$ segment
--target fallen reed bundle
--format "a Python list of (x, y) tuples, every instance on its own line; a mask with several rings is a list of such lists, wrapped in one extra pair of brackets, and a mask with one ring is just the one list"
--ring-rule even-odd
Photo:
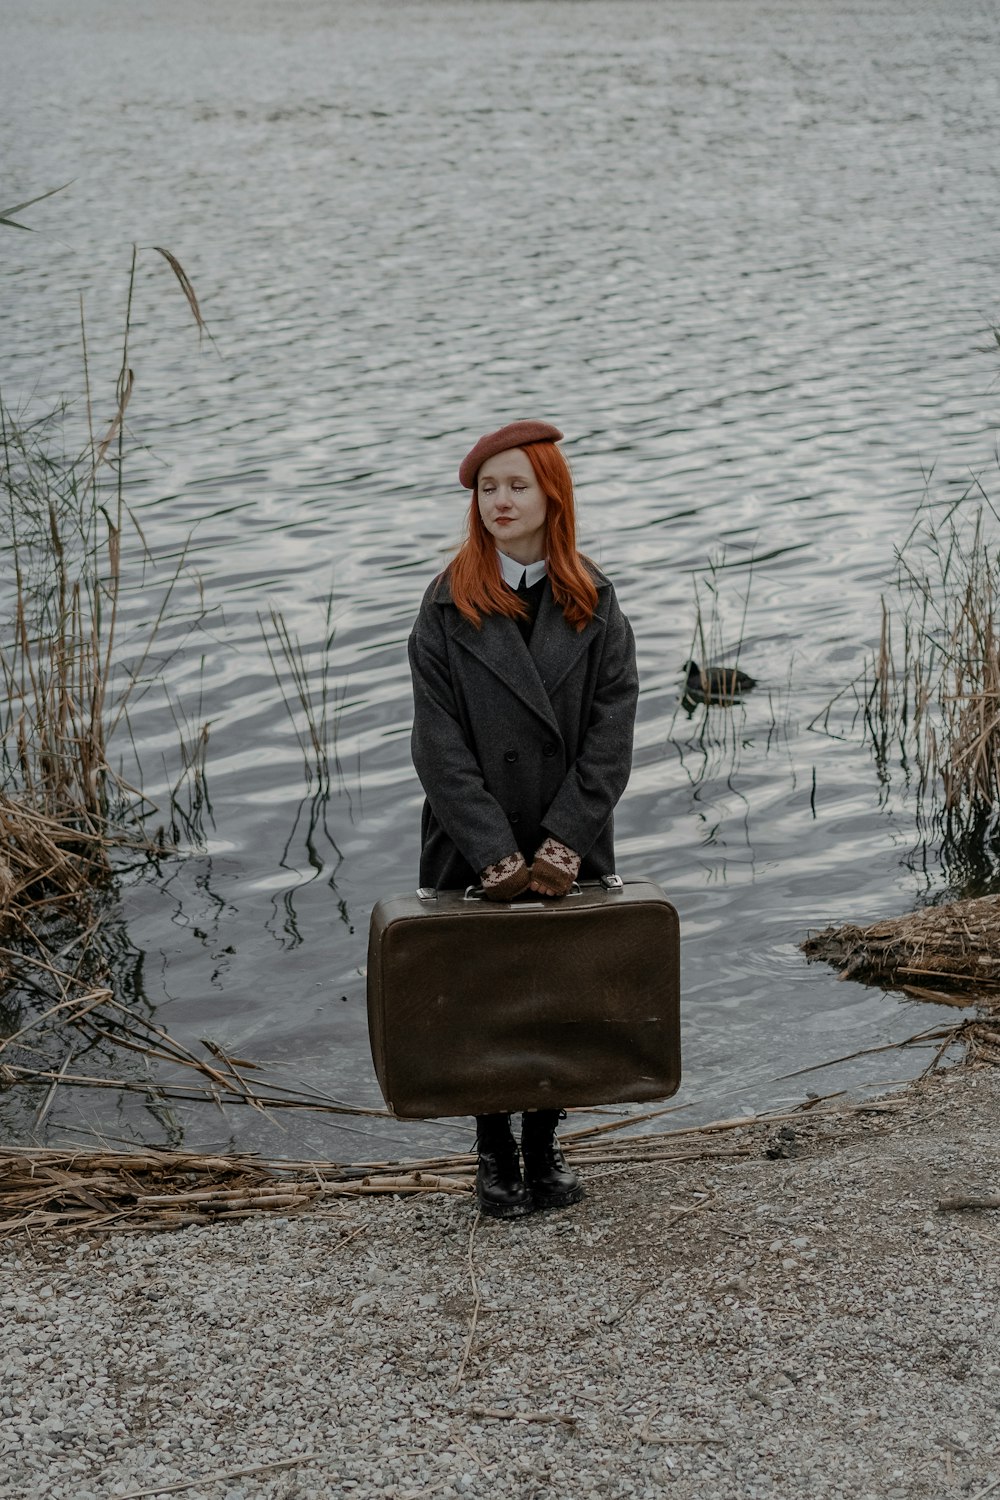
[(0, 1232), (128, 1228), (172, 1228), (269, 1211), (299, 1210), (325, 1199), (370, 1193), (469, 1192), (471, 1183), (458, 1176), (396, 1168), (366, 1173), (330, 1162), (266, 1162), (251, 1156), (213, 1156), (171, 1151), (127, 1152), (8, 1149), (0, 1154)]
[[(110, 1229), (165, 1229), (232, 1219), (262, 1212), (287, 1212), (316, 1206), (333, 1199), (374, 1195), (408, 1196), (425, 1193), (471, 1195), (475, 1170), (475, 1157), (464, 1153), (412, 1162), (386, 1161), (346, 1165), (330, 1161), (266, 1160), (253, 1155), (213, 1155), (167, 1150), (128, 1151), (6, 1148), (0, 1152), (0, 1236), (15, 1232), (90, 1231)], [(721, 1148), (700, 1130), (631, 1138), (611, 1143), (567, 1142), (567, 1153), (580, 1164), (670, 1162), (748, 1155), (747, 1147)]]
[[(215, 1223), (265, 1212), (288, 1213), (351, 1197), (444, 1194), (472, 1197), (476, 1156), (464, 1153), (407, 1161), (376, 1161), (347, 1164), (321, 1160), (266, 1159), (252, 1154), (214, 1155), (164, 1149), (118, 1152), (107, 1150), (12, 1148), (0, 1149), (0, 1235), (128, 1230), (160, 1230)], [(625, 1116), (614, 1122), (563, 1134), (566, 1155), (578, 1166), (632, 1167), (740, 1159), (759, 1155), (762, 1140), (724, 1139), (752, 1125), (765, 1130), (792, 1119), (805, 1122), (822, 1115), (895, 1114), (900, 1106), (894, 1100), (843, 1105), (838, 1094), (824, 1098), (808, 1097), (792, 1109), (724, 1119), (653, 1134), (621, 1135), (656, 1114)], [(994, 1038), (1000, 1058), (1000, 1027)]]
[(982, 1004), (1000, 1009), (1000, 896), (987, 896), (923, 909), (862, 927), (849, 924), (824, 930), (806, 939), (800, 946), (810, 960), (823, 959), (839, 970), (843, 978), (903, 991), (917, 998), (958, 1005)]
[(25, 930), (37, 916), (48, 917), (57, 904), (72, 903), (76, 911), (89, 906), (92, 887), (106, 878), (108, 870), (106, 852), (110, 841), (95, 833), (86, 833), (0, 790), (0, 931)]

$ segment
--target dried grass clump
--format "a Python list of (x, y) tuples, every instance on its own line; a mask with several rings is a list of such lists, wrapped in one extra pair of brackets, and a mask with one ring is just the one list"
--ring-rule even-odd
[(809, 726), (829, 729), (834, 705), (852, 693), (883, 784), (890, 782), (892, 758), (896, 755), (905, 785), (916, 789), (918, 822), (941, 835), (941, 856), (953, 888), (971, 895), (990, 888), (1000, 870), (1000, 519), (978, 479), (957, 502), (925, 501), (910, 532), (896, 552), (896, 574), (890, 595), (883, 596), (879, 645), (863, 672)]
[(840, 971), (841, 977), (904, 992), (920, 999), (959, 1005), (984, 1004), (992, 1009), (1000, 1009), (1000, 895), (929, 907), (862, 928), (851, 924), (826, 929), (806, 939), (800, 946), (810, 960), (824, 960)]
[[(118, 845), (150, 850), (137, 816), (138, 797), (108, 764), (108, 742), (127, 701), (127, 689), (111, 702), (110, 681), (117, 662), (122, 528), (126, 518), (119, 463), (108, 484), (98, 459), (103, 443), (76, 456), (66, 454), (61, 411), (27, 424), (0, 406), (0, 491), (5, 517), (1, 547), (6, 565), (0, 597), (0, 950), (0, 989), (30, 1002), (66, 1001), (86, 995), (102, 962), (95, 933), (102, 894), (113, 886), (112, 850)], [(66, 961), (68, 936), (88, 933), (86, 948)], [(121, 407), (112, 424), (120, 426)]]
[[(44, 1015), (70, 1015), (90, 1005), (96, 982), (103, 985), (108, 973), (102, 923), (120, 862), (112, 858), (116, 847), (156, 858), (166, 846), (162, 829), (151, 841), (142, 824), (153, 805), (111, 763), (109, 747), (137, 687), (145, 687), (152, 650), (186, 559), (186, 547), (164, 577), (144, 575), (152, 557), (125, 497), (126, 413), (136, 383), (129, 353), (137, 254), (133, 251), (114, 409), (104, 429), (95, 431), (82, 308), (80, 332), (83, 365), (82, 434), (74, 438), (64, 406), (37, 417), (0, 405), (0, 804), (0, 991), (12, 991), (17, 1003), (44, 1004)], [(121, 628), (125, 562), (130, 540), (138, 542), (144, 594), (157, 597), (140, 639), (123, 642)], [(204, 725), (189, 750), (182, 737), (183, 774), (170, 796), (173, 813), (182, 781), (200, 791), (207, 729)], [(160, 248), (183, 292), (200, 331), (205, 327), (190, 283), (176, 259)], [(7, 1008), (16, 1025), (17, 1006)]]
[(59, 896), (87, 900), (92, 889), (107, 873), (107, 841), (66, 826), (60, 819), (47, 815), (0, 790), (0, 921), (25, 916), (28, 910), (36, 911), (52, 905)]
[[(145, 539), (126, 500), (126, 415), (135, 386), (130, 350), (137, 257), (133, 246), (114, 410), (103, 431), (95, 431), (86, 337), (81, 303), (80, 331), (86, 428), (83, 443), (67, 438), (65, 405), (38, 417), (21, 415), (0, 401), (0, 497), (4, 515), (0, 543), (5, 565), (0, 581), (0, 772), (5, 788), (32, 810), (65, 821), (82, 835), (104, 837), (110, 821), (120, 822), (123, 812), (133, 813), (141, 795), (114, 771), (108, 760), (108, 742), (127, 711), (129, 697), (145, 670), (174, 588), (187, 557), (184, 547), (171, 579), (153, 581), (161, 602), (128, 664), (121, 659), (120, 623), (126, 531), (130, 528), (150, 561)], [(177, 259), (164, 247), (154, 247), (171, 268), (201, 334), (206, 327), (191, 282)]]
[(912, 707), (911, 731), (924, 787), (934, 775), (940, 779), (945, 816), (960, 826), (976, 825), (984, 819), (995, 829), (1000, 799), (1000, 636), (997, 619), (1000, 608), (1000, 546), (993, 507), (977, 505), (969, 514), (956, 504), (938, 521), (929, 510), (900, 554), (898, 590), (903, 601), (904, 635), (902, 660), (881, 665), (878, 689), (881, 704), (890, 678), (901, 683), (901, 729), (906, 727), (907, 693)]
[(70, 815), (77, 827), (95, 830), (107, 814), (106, 695), (117, 624), (121, 553), (119, 528), (101, 503), (96, 487), (96, 467), (66, 456), (59, 446), (58, 413), (32, 424), (19, 423), (7, 409), (0, 409), (5, 544), (11, 592), (4, 594), (4, 630), (0, 645), (0, 679), (4, 691), (0, 723), (5, 779), (30, 808), (61, 819)]

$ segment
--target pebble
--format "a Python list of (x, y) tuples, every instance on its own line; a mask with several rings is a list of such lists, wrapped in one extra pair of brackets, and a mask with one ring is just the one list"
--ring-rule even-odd
[[(967, 1070), (911, 1088), (888, 1116), (823, 1115), (796, 1125), (797, 1155), (770, 1159), (765, 1127), (742, 1128), (738, 1142), (751, 1156), (592, 1173), (583, 1205), (509, 1224), (480, 1221), (471, 1248), (480, 1302), (475, 1337), (465, 1361), (473, 1303), (469, 1266), (471, 1199), (343, 1199), (316, 1213), (106, 1239), (10, 1241), (0, 1246), (0, 1496), (5, 1500), (114, 1500), (132, 1490), (183, 1484), (194, 1500), (412, 1500), (425, 1494), (457, 1500), (707, 1500), (789, 1500), (879, 1500), (979, 1493), (1000, 1473), (998, 1425), (1000, 1334), (992, 1217), (937, 1214), (943, 1184), (1000, 1181), (1000, 1070)], [(293, 1466), (237, 1472), (298, 1457)]]

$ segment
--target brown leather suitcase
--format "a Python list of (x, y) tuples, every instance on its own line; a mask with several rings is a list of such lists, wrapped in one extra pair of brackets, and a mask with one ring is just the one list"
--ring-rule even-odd
[(385, 1102), (397, 1117), (411, 1119), (667, 1098), (680, 1083), (678, 915), (660, 888), (649, 880), (607, 878), (586, 883), (561, 900), (486, 901), (475, 892), (425, 891), (387, 897), (373, 908), (370, 927), (367, 979), (369, 1033), (375, 1070)]

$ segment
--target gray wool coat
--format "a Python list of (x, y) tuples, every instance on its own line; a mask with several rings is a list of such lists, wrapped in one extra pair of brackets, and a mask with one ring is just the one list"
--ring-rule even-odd
[(463, 618), (452, 601), (446, 573), (434, 581), (426, 592), (408, 644), (414, 694), (412, 760), (426, 795), (421, 824), (420, 885), (448, 890), (476, 883), (482, 870), (518, 848), (529, 862), (548, 834), (582, 855), (581, 879), (615, 872), (612, 813), (629, 780), (638, 685), (633, 634), (607, 577), (591, 563), (599, 600), (593, 620), (580, 632), (567, 623), (546, 582), (528, 647), (513, 620), (500, 615), (485, 616), (479, 630)]

